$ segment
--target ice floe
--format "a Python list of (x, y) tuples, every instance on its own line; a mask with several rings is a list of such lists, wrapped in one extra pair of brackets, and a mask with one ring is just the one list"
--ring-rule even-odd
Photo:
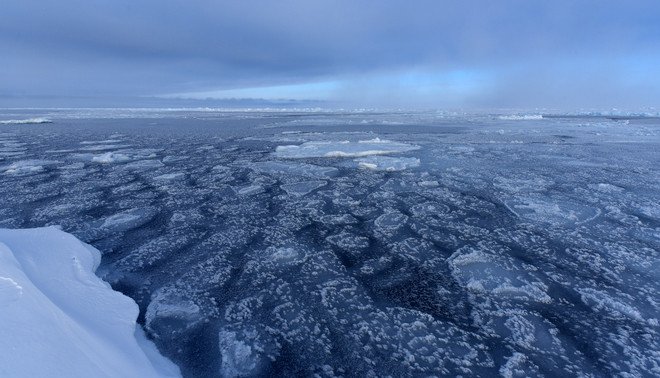
[(303, 196), (310, 193), (315, 190), (324, 186), (328, 183), (323, 180), (315, 180), (311, 181), (305, 181), (286, 184), (279, 186), (290, 195), (298, 197)]
[(417, 158), (395, 157), (377, 156), (371, 156), (366, 158), (356, 159), (358, 167), (369, 170), (384, 171), (401, 171), (410, 168), (414, 168), (420, 166), (420, 160)]
[(6, 120), (0, 120), (0, 124), (6, 125), (13, 124), (35, 124), (52, 123), (53, 121), (47, 118), (43, 118), (39, 117), (39, 118), (18, 119)]
[(567, 198), (560, 198), (552, 199), (545, 197), (536, 196), (534, 197), (530, 196), (528, 197), (516, 197), (505, 202), (506, 205), (513, 213), (522, 218), (544, 223), (556, 224), (558, 225), (565, 224), (581, 224), (593, 220), (601, 214), (600, 209), (581, 204)]
[(355, 142), (347, 141), (334, 142), (322, 141), (316, 141), (306, 142), (300, 145), (284, 145), (276, 147), (275, 156), (281, 158), (302, 158), (325, 157), (359, 157), (373, 155), (384, 155), (410, 151), (419, 149), (421, 147), (414, 145), (405, 143), (374, 138), (370, 140), (360, 140)]
[(509, 115), (502, 115), (497, 117), (501, 120), (539, 120), (543, 119), (543, 115), (539, 114), (513, 114)]
[(58, 161), (44, 160), (20, 160), (6, 166), (0, 167), (0, 171), (3, 171), (5, 174), (20, 175), (30, 174), (42, 172), (45, 168), (45, 167), (55, 165), (59, 163)]
[(109, 152), (98, 155), (92, 156), (89, 159), (93, 162), (99, 163), (106, 164), (129, 161), (130, 157), (125, 154), (112, 152)]
[(310, 177), (321, 178), (336, 175), (338, 171), (337, 168), (321, 166), (303, 163), (295, 163), (272, 161), (266, 161), (264, 162), (259, 162), (251, 164), (250, 167), (251, 168), (258, 172), (270, 174), (287, 175)]

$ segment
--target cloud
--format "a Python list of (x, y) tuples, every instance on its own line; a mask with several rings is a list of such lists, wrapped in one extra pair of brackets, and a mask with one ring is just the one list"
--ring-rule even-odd
[[(71, 96), (111, 95), (116, 96), (153, 95), (229, 91), (259, 95), (259, 87), (270, 97), (279, 87), (284, 97), (296, 87), (299, 94), (319, 83), (337, 83), (335, 87), (325, 88), (324, 97), (387, 104), (421, 102), (470, 106), (523, 104), (554, 105), (563, 102), (562, 92), (585, 92), (584, 99), (595, 82), (601, 93), (615, 93), (623, 89), (659, 99), (653, 89), (642, 90), (644, 82), (632, 85), (626, 79), (634, 75), (636, 61), (660, 63), (656, 53), (660, 37), (660, 25), (653, 15), (660, 11), (660, 5), (653, 1), (606, 3), (599, 1), (415, 1), (391, 1), (380, 3), (356, 1), (219, 1), (145, 0), (138, 2), (125, 0), (103, 1), (66, 0), (51, 2), (32, 0), (4, 0), (0, 20), (0, 94)], [(473, 77), (446, 79), (463, 71)], [(659, 80), (649, 77), (652, 87)], [(414, 85), (405, 81), (416, 76)], [(553, 83), (565, 83), (554, 90)], [(619, 65), (627, 59), (631, 66)]]

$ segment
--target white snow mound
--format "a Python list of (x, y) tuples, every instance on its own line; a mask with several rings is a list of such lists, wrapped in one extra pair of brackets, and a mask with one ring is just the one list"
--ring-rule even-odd
[(16, 230), (0, 229), (0, 341), (0, 376), (13, 377), (164, 377), (181, 376), (178, 367), (161, 355), (136, 323), (139, 309), (134, 301), (116, 291), (94, 274), (102, 258), (99, 251), (55, 227)]

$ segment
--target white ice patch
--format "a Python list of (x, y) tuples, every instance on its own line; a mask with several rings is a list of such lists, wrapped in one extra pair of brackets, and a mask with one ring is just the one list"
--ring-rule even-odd
[(182, 161), (186, 160), (189, 158), (186, 156), (179, 156), (167, 155), (169, 156), (165, 156), (162, 160), (163, 163), (170, 163)]
[(596, 185), (592, 184), (589, 185), (589, 188), (593, 189), (600, 192), (607, 193), (620, 193), (624, 191), (624, 189), (618, 186), (613, 185), (608, 183), (600, 183)]
[(0, 121), (0, 124), (35, 124), (52, 123), (52, 120), (45, 118), (30, 118), (28, 119), (24, 119), (4, 120)]
[(577, 289), (577, 290), (581, 295), (581, 299), (585, 304), (590, 306), (595, 309), (604, 311), (614, 316), (624, 316), (634, 320), (641, 321), (643, 322), (644, 320), (640, 312), (633, 306), (616, 299), (604, 292), (589, 288)]
[(147, 208), (141, 209), (134, 209), (115, 214), (104, 219), (97, 227), (106, 232), (122, 232), (142, 226), (153, 218), (155, 214), (154, 210)]
[(326, 241), (327, 241), (331, 244), (348, 251), (352, 251), (364, 249), (369, 246), (369, 239), (365, 237), (356, 235), (346, 232), (342, 232), (342, 233), (326, 237)]
[(236, 332), (228, 331), (219, 331), (219, 348), (222, 356), (221, 371), (221, 375), (227, 377), (235, 377), (252, 376), (258, 374), (258, 368), (261, 362), (261, 357), (257, 351), (244, 341), (239, 339)]
[(381, 230), (395, 230), (405, 225), (409, 217), (397, 211), (391, 211), (383, 214), (376, 219), (374, 223), (377, 228)]
[(498, 118), (501, 120), (539, 120), (543, 119), (543, 115), (537, 114), (526, 114), (528, 115), (520, 114), (513, 114), (511, 115), (500, 115)]
[(281, 185), (280, 187), (289, 195), (297, 197), (301, 197), (312, 192), (317, 189), (321, 188), (327, 184), (327, 182), (323, 180), (315, 180), (313, 181), (306, 181)]
[(87, 145), (104, 145), (111, 144), (120, 143), (123, 141), (119, 139), (105, 139), (107, 140), (88, 141), (84, 141), (80, 142), (80, 144)]
[(159, 168), (164, 166), (163, 163), (158, 160), (151, 159), (147, 159), (145, 160), (140, 160), (129, 163), (125, 166), (127, 169), (136, 170), (143, 170), (154, 169)]
[(20, 175), (42, 172), (45, 168), (45, 166), (53, 165), (58, 163), (57, 161), (41, 160), (22, 160), (0, 168), (5, 174)]
[(170, 181), (177, 180), (182, 178), (186, 175), (182, 173), (168, 173), (170, 174), (165, 174), (154, 177), (154, 180), (163, 181)]
[(543, 196), (536, 196), (522, 197), (506, 200), (505, 204), (509, 210), (519, 217), (525, 219), (541, 223), (546, 223), (560, 225), (582, 224), (591, 221), (600, 215), (600, 210), (571, 200), (567, 198), (550, 198)]
[(134, 301), (118, 292), (112, 290), (108, 284), (93, 274), (101, 260), (100, 251), (53, 227), (36, 229), (18, 230), (0, 229), (0, 317), (2, 339), (0, 346), (0, 376), (20, 377), (149, 377), (180, 376), (179, 369), (158, 353), (152, 343), (142, 336), (136, 322), (139, 310)]
[(108, 152), (103, 154), (97, 155), (91, 157), (91, 161), (94, 162), (105, 164), (120, 162), (124, 162), (130, 160), (130, 157), (124, 154), (111, 152)]
[(656, 204), (647, 204), (649, 205), (642, 206), (638, 209), (642, 212), (641, 213), (648, 217), (658, 220), (660, 220), (660, 205)]
[(376, 138), (369, 140), (363, 140), (355, 142), (347, 141), (342, 141), (338, 142), (332, 141), (314, 141), (306, 142), (300, 145), (284, 145), (276, 147), (275, 156), (281, 158), (302, 158), (325, 157), (360, 157), (374, 155), (383, 155), (410, 151), (419, 149), (419, 146)]
[(527, 356), (522, 353), (514, 352), (512, 356), (508, 357), (506, 363), (500, 367), (499, 372), (503, 378), (520, 378), (539, 375), (538, 367), (531, 362)]
[(127, 145), (105, 144), (102, 144), (98, 145), (88, 145), (79, 149), (82, 151), (94, 151), (101, 152), (99, 151), (117, 150), (117, 149), (130, 147), (131, 146)]
[(533, 301), (543, 303), (551, 303), (552, 299), (547, 293), (547, 286), (516, 267), (510, 266), (510, 262), (505, 257), (496, 255), (471, 247), (464, 247), (457, 250), (448, 260), (449, 265), (453, 276), (460, 285), (466, 288), (472, 293), (480, 295), (490, 295), (495, 298), (506, 299), (515, 299), (525, 301)]
[(511, 193), (534, 192), (542, 192), (555, 183), (551, 181), (540, 177), (518, 178), (506, 177), (498, 176), (493, 179), (493, 185), (498, 189)]
[(424, 181), (421, 181), (417, 183), (420, 187), (426, 188), (430, 188), (437, 187), (440, 185), (438, 181), (434, 180), (428, 180)]
[(238, 195), (245, 196), (253, 195), (262, 193), (266, 190), (265, 189), (262, 185), (250, 185), (248, 186), (234, 189)]
[(193, 323), (201, 317), (199, 306), (190, 300), (182, 297), (176, 293), (165, 290), (161, 290), (154, 294), (152, 299), (147, 308), (145, 316), (146, 325), (148, 329), (153, 328), (154, 323), (157, 319), (170, 318), (175, 318)]
[(372, 156), (364, 158), (356, 159), (359, 168), (380, 171), (401, 171), (410, 168), (418, 167), (420, 164), (419, 158), (403, 157)]
[(291, 247), (269, 247), (267, 250), (268, 256), (268, 260), (274, 263), (275, 266), (279, 266), (283, 267), (295, 265), (299, 264), (304, 258), (304, 253), (302, 253), (295, 248)]
[(58, 169), (67, 171), (68, 170), (76, 170), (83, 169), (84, 167), (84, 163), (80, 162), (75, 162), (77, 163), (73, 163), (66, 165), (58, 167)]
[(271, 161), (267, 161), (265, 162), (258, 162), (250, 164), (250, 168), (260, 173), (284, 175), (288, 175), (319, 178), (333, 176), (339, 171), (335, 168), (303, 163), (294, 163)]

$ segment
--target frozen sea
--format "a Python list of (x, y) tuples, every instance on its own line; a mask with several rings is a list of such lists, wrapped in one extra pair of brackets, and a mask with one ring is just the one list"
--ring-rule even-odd
[(0, 228), (27, 228), (57, 225), (103, 253), (98, 275), (139, 304), (139, 321), (163, 354), (179, 365), (184, 376), (419, 376), (442, 375), (485, 376), (612, 376), (643, 377), (660, 376), (660, 118), (647, 115), (573, 115), (529, 114), (473, 115), (433, 112), (238, 111), (165, 109), (0, 110), (0, 168)]

